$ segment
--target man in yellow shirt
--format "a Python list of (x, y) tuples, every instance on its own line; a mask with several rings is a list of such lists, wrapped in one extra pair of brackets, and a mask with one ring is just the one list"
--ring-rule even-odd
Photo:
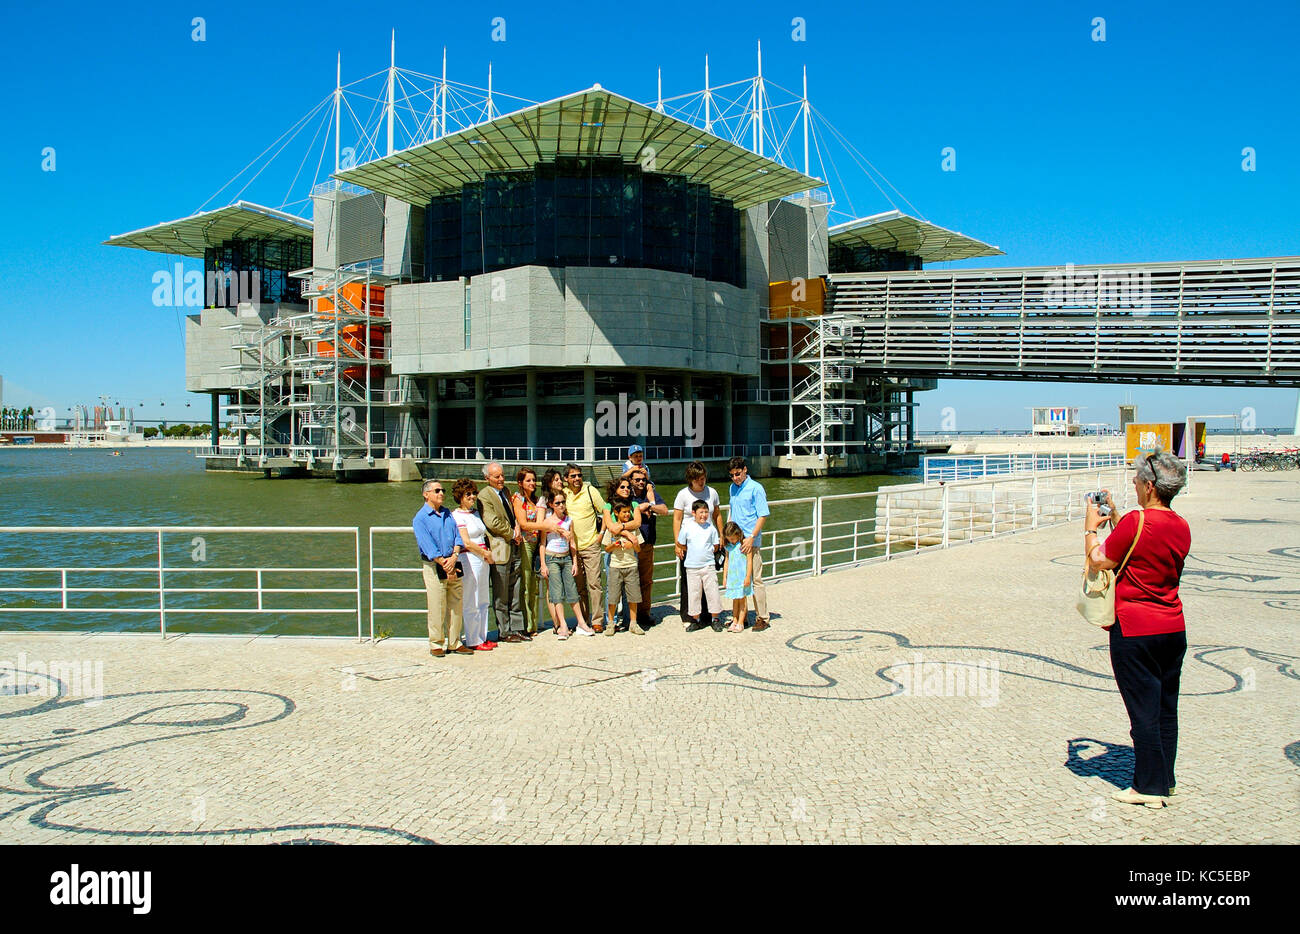
[(595, 632), (603, 632), (605, 611), (603, 604), (601, 534), (596, 524), (606, 506), (600, 491), (584, 481), (582, 468), (570, 462), (565, 468), (564, 477), (567, 488), (568, 515), (573, 519), (573, 530), (579, 559), (574, 568), (578, 593), (582, 594), (585, 586), (588, 599), (589, 619)]

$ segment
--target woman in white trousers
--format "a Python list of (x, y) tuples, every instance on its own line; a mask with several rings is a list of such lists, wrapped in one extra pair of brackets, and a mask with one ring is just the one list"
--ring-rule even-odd
[(460, 507), (452, 513), (459, 528), (464, 550), (459, 559), (464, 576), (463, 589), (463, 641), (466, 646), (479, 651), (488, 651), (496, 647), (496, 642), (487, 641), (489, 609), (489, 567), (493, 562), (490, 550), (487, 546), (487, 530), (476, 509), (477, 490), (472, 480), (464, 478), (455, 482), (452, 489), (453, 497)]

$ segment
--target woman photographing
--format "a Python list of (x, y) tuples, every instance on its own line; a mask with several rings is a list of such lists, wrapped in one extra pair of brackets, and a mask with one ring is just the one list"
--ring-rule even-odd
[[(1120, 802), (1163, 808), (1175, 791), (1174, 767), (1177, 743), (1177, 709), (1181, 668), (1187, 645), (1183, 609), (1177, 588), (1191, 541), (1188, 523), (1169, 506), (1186, 482), (1186, 467), (1172, 454), (1158, 452), (1138, 461), (1133, 482), (1139, 509), (1120, 515), (1108, 493), (1109, 516), (1102, 517), (1097, 503), (1088, 502), (1085, 523), (1085, 545), (1088, 572), (1124, 567), (1114, 584), (1116, 623), (1109, 628), (1109, 651), (1113, 672), (1130, 720), (1135, 760), (1132, 786), (1114, 796)], [(1109, 521), (1114, 530), (1099, 544), (1097, 530)]]

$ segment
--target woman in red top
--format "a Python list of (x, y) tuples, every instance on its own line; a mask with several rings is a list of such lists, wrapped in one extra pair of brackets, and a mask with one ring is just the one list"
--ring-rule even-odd
[[(1170, 502), (1186, 483), (1186, 467), (1172, 454), (1157, 452), (1138, 462), (1133, 482), (1142, 520), (1140, 535), (1137, 510), (1120, 516), (1108, 494), (1109, 517), (1101, 518), (1097, 505), (1089, 503), (1085, 521), (1088, 570), (1115, 569), (1128, 560), (1116, 583), (1116, 624), (1110, 627), (1110, 655), (1113, 672), (1130, 720), (1135, 760), (1132, 786), (1114, 797), (1121, 801), (1160, 809), (1175, 792), (1174, 766), (1177, 742), (1177, 707), (1181, 667), (1187, 647), (1183, 612), (1178, 586), (1191, 541), (1188, 523), (1169, 507)], [(1109, 520), (1114, 529), (1102, 545), (1097, 541), (1097, 529)]]

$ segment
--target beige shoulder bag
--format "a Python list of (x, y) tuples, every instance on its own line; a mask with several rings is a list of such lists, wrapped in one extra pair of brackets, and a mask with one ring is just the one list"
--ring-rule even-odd
[(1128, 562), (1142, 533), (1144, 525), (1144, 512), (1139, 511), (1138, 529), (1128, 551), (1119, 567), (1114, 570), (1101, 570), (1092, 575), (1085, 567), (1083, 574), (1082, 588), (1076, 602), (1076, 608), (1087, 622), (1105, 629), (1115, 624), (1116, 620), (1115, 595), (1115, 581)]

